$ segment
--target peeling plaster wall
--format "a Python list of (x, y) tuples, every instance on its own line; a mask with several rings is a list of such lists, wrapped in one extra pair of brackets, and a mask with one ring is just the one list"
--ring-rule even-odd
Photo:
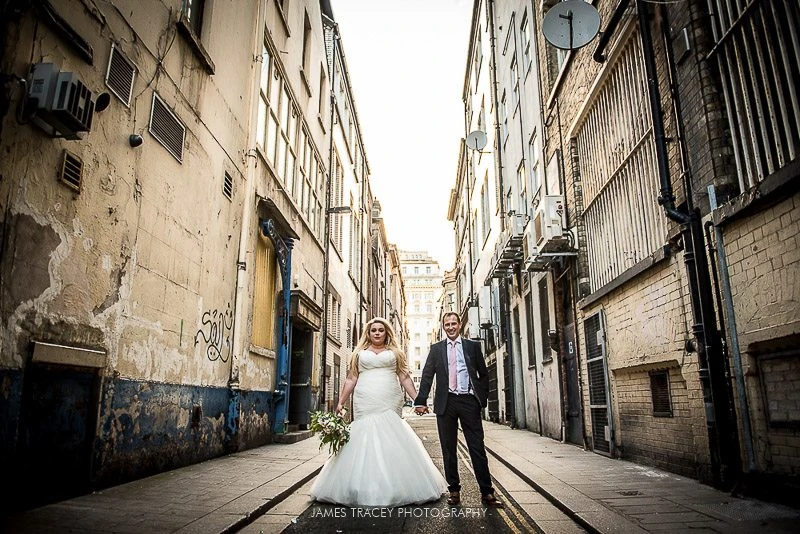
[[(75, 74), (95, 94), (108, 90), (104, 80), (112, 44), (137, 66), (130, 108), (112, 96), (109, 108), (94, 115), (91, 131), (76, 141), (50, 138), (33, 124), (18, 124), (13, 116), (23, 92), (18, 88), (12, 92), (11, 109), (4, 117), (0, 145), (0, 205), (2, 248), (0, 265), (0, 408), (4, 414), (0, 428), (0, 451), (16, 451), (26, 374), (34, 340), (101, 351), (105, 354), (94, 452), (96, 456), (94, 481), (103, 485), (216, 456), (245, 442), (255, 444), (267, 441), (270, 393), (246, 394), (241, 405), (228, 385), (231, 374), (237, 260), (249, 135), (252, 83), (260, 65), (252, 60), (254, 43), (259, 46), (263, 29), (254, 24), (259, 3), (251, 0), (232, 9), (219, 3), (208, 11), (201, 41), (216, 65), (211, 77), (176, 25), (180, 2), (148, 0), (145, 4), (116, 1), (100, 4), (54, 0), (53, 7), (94, 48), (93, 66), (76, 56), (71, 46), (28, 10), (17, 20), (2, 21), (2, 28), (15, 43), (0, 60), (4, 71), (27, 77), (31, 62), (51, 62)], [(147, 130), (154, 90), (187, 127), (182, 162), (178, 162)], [(56, 181), (65, 149), (83, 161), (80, 194)], [(233, 197), (229, 200), (222, 193), (225, 172), (233, 178)], [(236, 423), (253, 425), (242, 433), (246, 439), (230, 441)], [(131, 149), (127, 140), (132, 132), (143, 135), (144, 145)], [(3, 454), (3, 462), (13, 463), (13, 454)], [(200, 421), (192, 419), (199, 406)]]

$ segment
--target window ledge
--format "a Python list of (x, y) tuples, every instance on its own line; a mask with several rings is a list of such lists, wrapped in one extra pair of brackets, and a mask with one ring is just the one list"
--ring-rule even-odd
[(800, 189), (800, 158), (797, 158), (743, 193), (717, 208), (713, 213), (713, 220), (715, 225), (721, 226), (752, 214), (773, 204), (789, 198)]
[(321, 114), (317, 114), (317, 118), (323, 133), (327, 133), (327, 129), (326, 124)]
[(209, 75), (215, 75), (215, 66), (210, 56), (203, 46), (199, 38), (192, 29), (183, 13), (177, 22), (177, 26), (179, 31), (186, 41), (187, 41), (204, 68)]
[(251, 344), (249, 348), (249, 351), (254, 354), (265, 357), (274, 359), (276, 356), (276, 352), (270, 349)]
[(645, 271), (667, 259), (672, 255), (668, 246), (663, 246), (652, 254), (625, 271), (616, 278), (578, 302), (578, 306), (583, 309), (593, 304), (605, 296), (624, 285)]
[(302, 67), (300, 67), (300, 76), (302, 81), (308, 97), (312, 97), (312, 91), (305, 69)]
[(278, 1), (276, 0), (276, 5), (279, 17), (286, 32), (287, 37), (291, 37), (291, 33), (286, 14)]

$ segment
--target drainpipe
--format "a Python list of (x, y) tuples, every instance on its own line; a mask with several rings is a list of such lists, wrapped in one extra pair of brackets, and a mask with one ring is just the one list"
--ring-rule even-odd
[[(226, 423), (227, 435), (232, 450), (238, 449), (238, 433), (240, 416), (240, 360), (244, 350), (244, 337), (246, 333), (246, 326), (245, 302), (249, 302), (247, 287), (248, 282), (247, 265), (250, 254), (250, 241), (253, 230), (252, 226), (253, 214), (257, 202), (255, 182), (256, 178), (255, 168), (257, 155), (254, 148), (245, 152), (244, 157), (246, 162), (244, 200), (242, 204), (242, 219), (238, 246), (236, 284), (234, 299), (233, 345), (231, 355), (231, 363), (228, 384), (230, 398)], [(256, 30), (252, 50), (259, 50), (262, 37)], [(257, 123), (257, 107), (251, 105), (251, 124)], [(248, 146), (255, 146), (255, 134), (252, 128), (248, 135)], [(261, 5), (259, 2), (255, 19), (261, 21)]]
[[(707, 259), (703, 251), (703, 232), (700, 213), (693, 205), (690, 175), (683, 132), (683, 124), (675, 78), (675, 66), (667, 36), (666, 9), (660, 12), (670, 78), (670, 87), (675, 109), (682, 168), (683, 187), (686, 193), (687, 213), (677, 209), (671, 183), (656, 64), (649, 22), (649, 10), (645, 0), (635, 0), (648, 84), (648, 92), (661, 190), (658, 200), (668, 218), (680, 224), (684, 247), (684, 262), (687, 273), (693, 321), (694, 346), (689, 348), (697, 353), (700, 379), (705, 403), (711, 469), (714, 487), (729, 488), (738, 469), (738, 440), (728, 401), (728, 386), (719, 332), (714, 326), (716, 322)], [(593, 58), (600, 63), (605, 60), (604, 50), (623, 16), (629, 0), (620, 0), (599, 42)]]
[[(491, 64), (490, 73), (493, 90), (493, 105), (495, 112), (495, 171), (497, 175), (498, 198), (501, 227), (505, 225), (506, 206), (503, 192), (505, 191), (502, 158), (502, 144), (499, 111), (496, 50), (495, 19), (494, 8), (495, 0), (487, 0), (487, 7), (490, 23), (488, 27), (490, 35), (490, 58)], [(519, 362), (515, 362), (515, 355), (520, 353), (514, 345), (513, 339), (520, 334), (514, 331), (514, 325), (511, 315), (509, 299), (511, 293), (509, 286), (508, 278), (502, 277), (499, 284), (505, 298), (501, 311), (508, 326), (509, 335), (506, 341), (506, 350), (510, 367), (511, 383), (507, 385), (511, 390), (514, 409), (514, 416), (511, 422), (513, 428), (523, 428), (524, 424), (519, 423), (519, 407), (523, 408), (522, 412), (524, 415), (524, 391), (522, 387), (522, 373)], [(523, 400), (520, 404), (517, 400), (518, 391)], [(520, 115), (520, 130), (522, 120)]]
[(330, 240), (331, 236), (330, 219), (332, 184), (332, 178), (334, 170), (334, 124), (336, 113), (336, 102), (335, 91), (337, 54), (339, 37), (338, 30), (338, 24), (334, 23), (330, 27), (333, 33), (331, 73), (329, 132), (330, 136), (329, 143), (329, 153), (328, 176), (326, 186), (324, 220), (324, 247), (322, 291), (323, 299), (323, 315), (321, 329), (320, 368), (320, 386), (319, 409), (327, 409), (327, 380), (325, 374), (327, 361), (329, 302), (329, 296)]
[[(735, 371), (734, 376), (737, 394), (741, 405), (739, 412), (743, 435), (743, 441), (745, 452), (745, 473), (755, 472), (756, 468), (752, 431), (750, 421), (750, 411), (747, 392), (744, 381), (744, 373), (741, 356), (731, 287), (722, 231), (716, 225), (712, 225), (716, 243), (715, 249), (719, 268), (719, 279), (723, 297), (727, 321), (727, 326), (731, 339), (731, 351)], [(714, 186), (709, 184), (708, 189), (709, 204), (712, 212), (717, 208), (717, 201)]]
[[(643, 53), (648, 80), (648, 88), (661, 187), (659, 201), (669, 218), (681, 224), (684, 244), (684, 261), (687, 271), (694, 322), (692, 328), (695, 337), (700, 379), (704, 395), (713, 483), (717, 488), (729, 488), (733, 483), (732, 477), (738, 470), (738, 440), (736, 436), (735, 425), (731, 425), (728, 388), (719, 333), (715, 327), (715, 318), (707, 259), (703, 251), (703, 234), (700, 213), (693, 205), (690, 175), (686, 158), (680, 103), (675, 86), (674, 75), (675, 68), (668, 42), (666, 48), (670, 72), (680, 142), (684, 187), (688, 214), (676, 209), (669, 173), (667, 149), (662, 114), (655, 57), (649, 22), (649, 8), (644, 0), (636, 0)], [(665, 17), (666, 13), (662, 11), (660, 16)]]
[(290, 394), (290, 387), (291, 369), (290, 360), (292, 336), (291, 329), (290, 303), (291, 299), (291, 271), (293, 239), (282, 239), (275, 228), (272, 219), (261, 220), (260, 226), (261, 230), (273, 243), (282, 279), (282, 308), (278, 326), (278, 332), (281, 337), (276, 362), (276, 385), (273, 395), (273, 406), (274, 414), (272, 427), (274, 434), (281, 434), (287, 431)]

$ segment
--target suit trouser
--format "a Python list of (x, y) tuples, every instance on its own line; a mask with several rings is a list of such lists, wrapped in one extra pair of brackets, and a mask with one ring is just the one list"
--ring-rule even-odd
[(456, 395), (448, 392), (446, 408), (444, 414), (437, 414), (437, 427), (443, 454), (445, 477), (450, 491), (461, 491), (457, 462), (457, 451), (458, 425), (460, 421), (478, 485), (482, 496), (493, 492), (488, 466), (488, 462), (484, 444), (484, 436), (481, 417), (481, 409), (478, 399), (473, 395)]

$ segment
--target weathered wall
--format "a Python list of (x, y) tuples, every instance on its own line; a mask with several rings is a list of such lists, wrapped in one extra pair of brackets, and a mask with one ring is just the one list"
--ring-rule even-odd
[(736, 322), (743, 359), (743, 369), (749, 405), (749, 414), (754, 436), (754, 454), (758, 471), (781, 476), (800, 477), (800, 389), (800, 361), (797, 356), (800, 343), (800, 220), (800, 195), (796, 194), (751, 216), (738, 220), (723, 227), (723, 236), (728, 263)]

